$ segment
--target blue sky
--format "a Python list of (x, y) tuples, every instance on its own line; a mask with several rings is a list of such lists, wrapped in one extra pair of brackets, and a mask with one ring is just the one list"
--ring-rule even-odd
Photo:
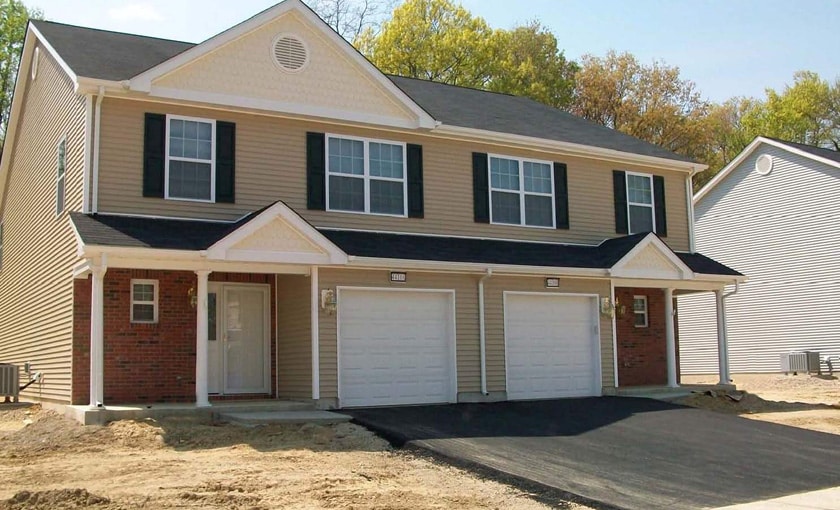
[[(552, 30), (568, 57), (576, 59), (585, 54), (603, 55), (610, 49), (631, 52), (643, 62), (658, 60), (680, 67), (683, 77), (694, 81), (705, 97), (719, 102), (733, 96), (763, 96), (765, 87), (781, 89), (797, 70), (812, 70), (831, 81), (840, 76), (840, 2), (832, 0), (521, 0), (461, 0), (462, 5), (496, 28), (508, 28), (536, 18)], [(73, 24), (195, 42), (199, 42), (273, 5), (277, 0), (24, 0), (27, 5), (41, 7), (47, 19)]]

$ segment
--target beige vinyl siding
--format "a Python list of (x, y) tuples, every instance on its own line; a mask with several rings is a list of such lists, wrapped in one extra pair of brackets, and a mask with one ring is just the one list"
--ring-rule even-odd
[[(33, 370), (43, 374), (43, 382), (32, 386), (24, 393), (24, 397), (66, 401), (70, 398), (72, 317), (73, 303), (72, 266), (76, 258), (76, 245), (68, 214), (71, 210), (81, 210), (84, 152), (85, 98), (73, 93), (73, 84), (42, 47), (37, 78), (26, 87), (14, 148), (6, 157), (11, 157), (9, 178), (2, 216), (4, 223), (3, 267), (0, 273), (0, 361), (21, 365), (30, 360)], [(57, 144), (62, 137), (66, 137), (66, 175), (65, 212), (56, 218), (56, 196)], [(24, 69), (19, 76), (29, 78), (29, 69)]]
[(277, 275), (277, 343), (277, 357), (278, 398), (312, 399), (312, 358), (310, 288), (310, 277), (296, 275)]
[[(596, 294), (601, 297), (610, 297), (610, 284), (608, 280), (560, 279), (560, 289), (545, 289), (544, 277), (494, 276), (485, 281), (485, 306), (488, 391), (504, 391), (506, 387), (504, 329), (504, 312), (503, 295), (504, 291), (541, 292), (556, 294)], [(612, 321), (610, 317), (600, 314), (600, 338), (602, 385), (604, 389), (613, 388), (614, 384)]]
[[(763, 143), (696, 204), (697, 246), (699, 251), (745, 274), (750, 279), (725, 303), (731, 372), (774, 372), (780, 370), (779, 355), (794, 350), (813, 350), (825, 355), (840, 356), (840, 251), (837, 246), (840, 234), (840, 169), (789, 152)], [(689, 296), (680, 300), (680, 351), (684, 373), (717, 373), (714, 298)], [(774, 157), (773, 171), (764, 177), (755, 172), (755, 161), (762, 153)], [(694, 324), (686, 324), (689, 313), (698, 317)]]
[[(454, 290), (456, 302), (456, 344), (458, 392), (478, 392), (480, 388), (480, 374), (477, 282), (479, 277), (474, 275), (408, 272), (408, 281), (403, 284), (390, 284), (389, 279), (389, 270), (346, 270), (321, 268), (319, 278), (319, 288), (353, 287), (438, 289)], [(320, 333), (320, 385), (322, 398), (337, 398), (337, 328), (336, 315), (321, 310), (319, 323)]]
[[(226, 220), (232, 220), (277, 200), (282, 200), (316, 226), (546, 241), (593, 244), (615, 235), (612, 176), (613, 169), (652, 173), (665, 176), (669, 245), (676, 250), (689, 250), (684, 173), (630, 165), (619, 165), (595, 159), (567, 157), (557, 154), (451, 140), (415, 133), (356, 128), (266, 116), (112, 98), (103, 101), (100, 170), (100, 212), (158, 215)], [(306, 170), (305, 147), (307, 131), (341, 134), (419, 144), (423, 145), (425, 219), (402, 218), (338, 212), (312, 211), (306, 209)], [(237, 126), (236, 171), (236, 204), (212, 204), (148, 198), (142, 198), (143, 135), (145, 112), (182, 115), (235, 122)], [(472, 152), (484, 152), (562, 162), (568, 165), (569, 204), (571, 229), (561, 230), (474, 223), (473, 202)]]

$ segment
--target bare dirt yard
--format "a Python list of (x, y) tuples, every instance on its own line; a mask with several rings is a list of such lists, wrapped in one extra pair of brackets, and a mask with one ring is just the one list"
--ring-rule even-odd
[[(740, 415), (749, 418), (767, 421), (840, 435), (840, 381), (836, 376), (767, 374), (735, 374), (732, 378), (737, 387), (736, 397), (742, 393), (740, 401), (736, 401), (723, 394), (713, 396), (705, 394), (696, 394), (676, 400), (677, 403)], [(685, 384), (700, 383), (715, 383), (718, 377), (708, 376), (683, 376), (681, 382)]]
[(410, 452), (397, 451), (364, 428), (348, 423), (330, 426), (308, 425), (279, 425), (250, 428), (189, 418), (115, 422), (103, 427), (84, 427), (64, 417), (36, 406), (0, 405), (0, 510), (93, 508), (109, 510), (146, 508), (259, 509), (448, 509), (526, 509), (559, 508), (584, 510), (588, 507), (536, 493), (529, 493)]

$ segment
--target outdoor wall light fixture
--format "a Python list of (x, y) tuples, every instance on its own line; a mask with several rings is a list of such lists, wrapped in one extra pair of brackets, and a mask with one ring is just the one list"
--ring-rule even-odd
[(337, 303), (334, 289), (321, 289), (320, 301), (321, 309), (325, 310), (327, 313), (331, 314), (335, 312), (337, 305)]
[(625, 307), (621, 305), (618, 299), (613, 300), (608, 297), (603, 297), (600, 302), (600, 313), (606, 316), (613, 317), (617, 316), (622, 317), (625, 312)]
[(191, 308), (195, 309), (197, 305), (197, 297), (196, 292), (194, 287), (190, 287), (188, 291), (187, 292), (188, 297), (190, 306)]

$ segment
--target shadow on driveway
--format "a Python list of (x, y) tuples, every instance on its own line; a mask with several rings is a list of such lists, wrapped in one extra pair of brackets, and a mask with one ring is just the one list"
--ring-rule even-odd
[(840, 485), (840, 436), (794, 428), (640, 398), (601, 397), (544, 401), (379, 408), (343, 410), (360, 424), (370, 428), (396, 444), (423, 448), (462, 464), (475, 465), (613, 507), (635, 509), (707, 508), (766, 499)]

